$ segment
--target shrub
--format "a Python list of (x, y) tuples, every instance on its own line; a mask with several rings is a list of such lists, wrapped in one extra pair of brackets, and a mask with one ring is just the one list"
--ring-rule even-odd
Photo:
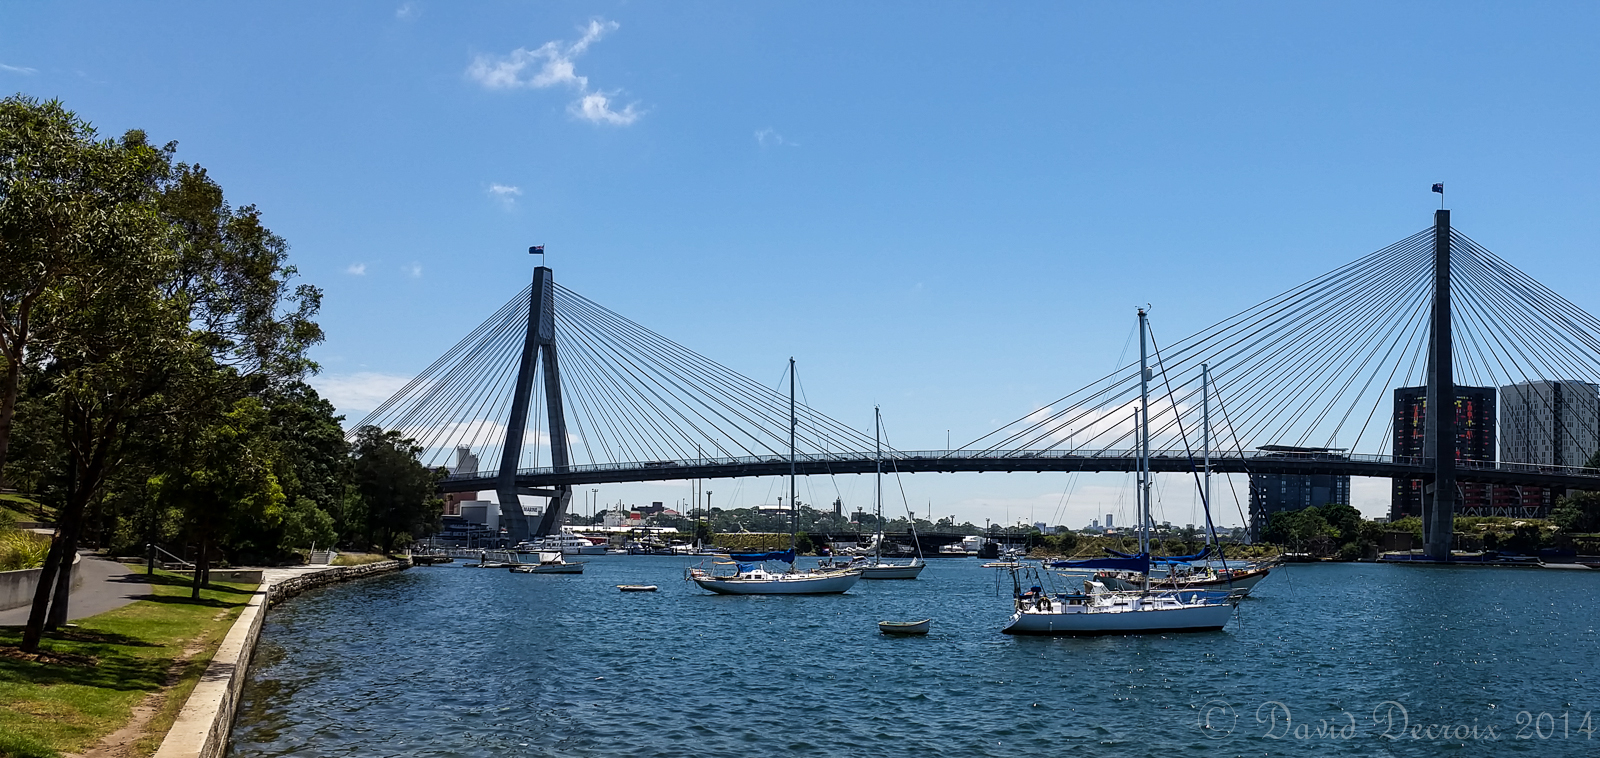
[(42, 567), (50, 547), (50, 538), (8, 526), (0, 526), (0, 571), (7, 571)]

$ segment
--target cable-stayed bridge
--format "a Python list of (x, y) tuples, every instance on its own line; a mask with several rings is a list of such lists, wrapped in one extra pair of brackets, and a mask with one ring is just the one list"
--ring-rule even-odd
[[(1190, 473), (1202, 467), (1201, 449), (1211, 449), (1211, 469), (1223, 473), (1340, 474), (1419, 482), (1429, 555), (1448, 556), (1450, 521), (1462, 494), (1476, 485), (1563, 490), (1600, 487), (1600, 471), (1581, 468), (1600, 443), (1600, 321), (1451, 227), (1447, 210), (1428, 228), (1167, 345), (1155, 338), (1148, 419), (1154, 472)], [(754, 476), (871, 473), (879, 465), (872, 438), (805, 405), (791, 399), (555, 283), (551, 269), (539, 266), (530, 285), (358, 424), (400, 430), (423, 447), (427, 464), (444, 465), (459, 446), (499, 458), (492, 468), (453, 471), (441, 484), (444, 491), (496, 490), (512, 539), (558, 531), (575, 486), (600, 483)], [(955, 450), (883, 452), (885, 472), (1130, 472), (1139, 465), (1134, 442), (1141, 373), (1134, 362)], [(551, 498), (538, 524), (522, 515), (518, 494)], [(1517, 462), (1495, 461), (1497, 449), (1527, 448)], [(1436, 440), (1456, 439), (1454, 455), (1435, 456)], [(1485, 397), (1484, 387), (1500, 409), (1473, 408)], [(1455, 413), (1429, 414), (1440, 397)], [(1398, 402), (1406, 387), (1421, 402)]]

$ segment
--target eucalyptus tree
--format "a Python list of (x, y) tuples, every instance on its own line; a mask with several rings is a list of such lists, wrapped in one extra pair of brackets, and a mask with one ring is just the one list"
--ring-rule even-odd
[(444, 474), (443, 469), (429, 469), (417, 459), (422, 448), (396, 430), (385, 431), (375, 426), (364, 426), (357, 431), (351, 447), (355, 486), (366, 509), (366, 541), (388, 553), (403, 541), (408, 542), (438, 528), (443, 502), (435, 496), (438, 481)]
[(128, 248), (146, 246), (163, 233), (149, 202), (156, 184), (166, 172), (171, 146), (157, 151), (139, 138), (120, 142), (99, 139), (94, 129), (58, 103), (16, 95), (0, 100), (0, 482), (8, 458), (20, 382), (24, 373), (50, 357), (56, 346), (39, 342), (50, 330), (42, 321), (52, 298), (59, 298), (58, 286), (76, 277), (92, 276), (105, 270), (107, 259)]
[[(6, 130), (0, 160), (5, 165), (6, 219), (0, 219), (0, 264), (15, 263), (24, 274), (5, 274), (0, 303), (7, 311), (6, 371), (38, 370), (44, 392), (59, 409), (66, 462), (58, 532), (37, 593), (24, 644), (34, 649), (47, 622), (64, 618), (71, 573), (59, 570), (74, 553), (85, 508), (125, 463), (130, 436), (156, 441), (151, 468), (162, 486), (152, 488), (164, 498), (183, 496), (185, 508), (168, 502), (159, 508), (184, 513), (190, 532), (205, 543), (231, 531), (231, 522), (281, 510), (282, 493), (266, 458), (274, 448), (261, 424), (247, 423), (241, 401), (298, 380), (316, 367), (305, 354), (323, 335), (313, 319), (320, 305), (321, 291), (296, 282), (284, 240), (267, 229), (255, 207), (232, 208), (202, 167), (172, 163), (176, 143), (154, 149), (139, 131), (129, 131), (119, 142), (95, 141), (93, 130), (56, 104), (11, 98), (5, 104), (19, 128)], [(236, 473), (248, 479), (248, 491), (212, 490), (216, 497), (196, 495), (223, 464), (195, 443), (215, 439), (234, 440), (232, 449), (252, 454)], [(15, 399), (0, 402), (0, 411), (11, 412)], [(277, 499), (261, 494), (278, 486)]]

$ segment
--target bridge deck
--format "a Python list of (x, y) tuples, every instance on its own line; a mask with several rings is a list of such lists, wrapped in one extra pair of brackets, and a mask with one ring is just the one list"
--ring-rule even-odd
[[(519, 470), (516, 485), (527, 488), (666, 480), (706, 479), (787, 475), (791, 466), (786, 456), (768, 456), (637, 462), (614, 464), (575, 464), (561, 470), (551, 467)], [(1018, 472), (1133, 472), (1137, 467), (1138, 458), (1132, 451), (1104, 451), (1088, 454), (1047, 451), (956, 451), (897, 452), (884, 458), (884, 471), (905, 473)], [(1219, 473), (1327, 474), (1400, 479), (1426, 478), (1432, 475), (1431, 459), (1368, 455), (1256, 453), (1212, 455), (1212, 471)], [(1463, 461), (1457, 471), (1457, 481), (1545, 487), (1559, 489), (1600, 489), (1600, 470), (1484, 461)], [(874, 473), (878, 464), (871, 453), (845, 452), (796, 456), (795, 471), (802, 475)], [(1182, 451), (1152, 451), (1151, 470), (1163, 473), (1188, 473), (1200, 469), (1201, 459)], [(495, 489), (492, 471), (450, 475), (439, 485), (442, 492), (466, 492)]]

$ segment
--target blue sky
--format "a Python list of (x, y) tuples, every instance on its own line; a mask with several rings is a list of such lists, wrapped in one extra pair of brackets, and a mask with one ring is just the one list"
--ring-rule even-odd
[[(421, 1), (373, 3), (8, 3), (0, 7), (0, 90), (62, 100), (107, 135), (139, 127), (211, 170), (235, 204), (253, 203), (288, 241), (304, 279), (326, 289), (320, 387), (353, 417), (440, 354), (528, 281), (527, 245), (543, 243), (561, 283), (755, 379), (773, 382), (794, 354), (813, 406), (865, 429), (880, 403), (898, 448), (937, 448), (975, 438), (1112, 369), (1131, 330), (1134, 305), (1150, 302), (1161, 333), (1182, 335), (1431, 224), (1431, 182), (1446, 181), (1455, 226), (1594, 313), (1597, 146), (1600, 8), (1592, 4), (1394, 3), (450, 3)], [(1125, 476), (1067, 479), (1062, 475), (909, 476), (912, 507), (958, 518), (1082, 523), (1108, 512), (1132, 515)], [(677, 501), (686, 484), (602, 487), (601, 501)], [(1157, 519), (1194, 521), (1192, 487), (1177, 479), (1164, 485)], [(868, 498), (865, 477), (811, 481), (813, 501)], [(769, 499), (769, 482), (723, 483), (716, 504)], [(1370, 516), (1387, 511), (1387, 482), (1356, 483), (1356, 503)], [(1240, 521), (1224, 494), (1222, 522)]]

